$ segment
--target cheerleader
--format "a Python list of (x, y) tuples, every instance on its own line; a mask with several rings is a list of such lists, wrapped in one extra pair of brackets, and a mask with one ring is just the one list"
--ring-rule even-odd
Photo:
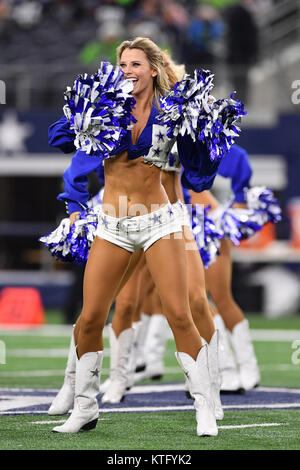
[[(172, 84), (177, 81), (175, 69), (171, 65), (165, 66), (165, 55), (150, 39), (138, 38), (133, 41), (125, 41), (118, 49), (118, 61), (126, 79), (125, 87), (131, 82), (135, 105), (132, 112), (135, 122), (131, 130), (125, 117), (130, 105), (130, 94), (123, 104), (124, 114), (121, 105), (104, 117), (96, 113), (94, 121), (90, 119), (96, 107), (91, 106), (88, 112), (82, 113), (82, 106), (87, 107), (88, 100), (77, 101), (74, 97), (81, 85), (84, 93), (96, 80), (88, 81), (85, 76), (78, 79), (77, 86), (70, 93), (69, 107), (75, 116), (72, 123), (78, 132), (75, 141), (79, 148), (73, 157), (71, 164), (64, 174), (65, 190), (58, 198), (68, 203), (71, 227), (87, 204), (86, 176), (99, 166), (99, 158), (104, 161), (105, 185), (102, 208), (99, 212), (95, 238), (89, 253), (84, 278), (83, 309), (74, 329), (74, 343), (76, 351), (75, 395), (73, 412), (64, 425), (53, 428), (54, 432), (71, 433), (92, 429), (96, 426), (99, 412), (97, 397), (99, 391), (103, 349), (102, 333), (110, 307), (128, 270), (134, 252), (143, 249), (148, 267), (158, 290), (164, 312), (172, 331), (177, 349), (176, 356), (187, 378), (196, 411), (197, 435), (217, 435), (218, 431), (212, 404), (206, 345), (202, 344), (200, 335), (192, 319), (188, 298), (186, 258), (183, 239), (178, 236), (182, 230), (180, 222), (174, 213), (160, 181), (160, 168), (176, 140), (189, 186), (199, 192), (212, 186), (223, 150), (222, 145), (212, 147), (188, 134), (182, 123), (182, 115), (168, 115), (168, 105), (181, 90), (175, 89), (169, 100), (161, 103), (164, 112), (161, 119), (158, 108), (159, 98), (169, 91)], [(219, 113), (225, 114), (227, 136), (234, 119), (243, 113), (238, 103), (231, 99), (227, 103), (210, 101), (210, 109), (203, 102), (203, 108), (193, 108), (199, 114), (205, 107), (210, 120)], [(115, 80), (116, 76), (105, 63), (99, 71), (99, 89), (102, 81)], [(209, 84), (201, 74), (194, 79), (205, 88)], [(229, 147), (236, 132), (235, 127), (225, 145)], [(96, 132), (92, 135), (90, 126), (91, 122), (95, 123)], [(93, 88), (90, 99), (97, 96), (97, 89)], [(104, 103), (112, 101), (108, 92)], [(112, 129), (106, 125), (109, 121), (113, 123)], [(81, 116), (76, 115), (76, 105)], [(195, 167), (195, 157), (200, 163)]]
[(208, 292), (216, 308), (214, 315), (214, 322), (220, 333), (220, 345), (223, 351), (220, 355), (221, 388), (222, 392), (243, 392), (243, 390), (249, 390), (259, 385), (261, 379), (256, 357), (251, 338), (249, 325), (241, 309), (233, 298), (231, 285), (232, 273), (232, 260), (231, 255), (232, 243), (238, 245), (241, 239), (252, 237), (267, 221), (276, 222), (280, 220), (280, 208), (271, 190), (261, 187), (251, 187), (250, 183), (252, 172), (247, 152), (235, 143), (230, 150), (228, 158), (224, 158), (218, 169), (218, 175), (231, 179), (231, 188), (235, 199), (223, 207), (208, 190), (198, 193), (191, 191), (191, 199), (192, 203), (202, 204), (209, 209), (209, 215), (222, 235), (220, 242), (219, 256), (217, 256), (215, 262), (211, 264), (205, 272), (205, 278)]
[[(215, 329), (206, 294), (203, 265), (192, 233), (189, 214), (184, 205), (180, 181), (180, 161), (175, 147), (166, 162), (162, 172), (162, 182), (172, 206), (172, 210), (178, 214), (183, 231), (188, 270), (188, 277), (189, 299), (193, 320), (200, 334), (207, 344), (209, 371), (212, 391), (213, 403), (216, 419), (223, 419), (223, 411), (220, 399), (220, 389), (218, 363), (218, 334)], [(147, 337), (151, 338), (151, 346), (147, 351), (146, 362), (147, 366), (145, 371), (141, 372), (140, 377), (135, 376), (135, 380), (151, 377), (157, 380), (163, 373), (163, 356), (168, 334), (168, 326), (160, 304), (159, 296), (149, 271), (145, 265), (142, 292), (148, 303), (150, 298), (154, 304), (150, 308), (154, 308), (155, 314), (151, 316)], [(110, 336), (112, 349), (111, 358), (111, 369), (110, 374), (112, 379), (107, 388), (102, 398), (103, 403), (116, 403), (122, 400), (126, 392), (126, 374), (132, 380), (133, 365), (127, 362), (127, 372), (124, 364), (128, 349), (127, 342), (122, 346), (123, 354), (119, 354), (119, 365), (115, 362), (116, 339), (113, 331)], [(137, 282), (128, 282), (136, 287), (134, 294), (138, 295)], [(140, 345), (141, 338), (136, 337), (136, 349)], [(128, 329), (122, 332), (122, 337), (130, 334)], [(133, 355), (138, 355), (138, 351), (133, 351)], [(143, 308), (149, 311), (149, 307)]]
[[(210, 264), (205, 271), (205, 278), (208, 291), (215, 305), (210, 303), (210, 311), (219, 334), (219, 364), (221, 376), (221, 393), (241, 393), (258, 385), (260, 380), (260, 374), (250, 335), (249, 326), (242, 311), (233, 298), (231, 288), (231, 274), (232, 270), (231, 253), (232, 241), (237, 245), (240, 239), (250, 237), (268, 221), (275, 222), (280, 220), (280, 209), (271, 191), (265, 188), (254, 187), (250, 189), (250, 181), (252, 172), (247, 153), (244, 149), (235, 144), (231, 148), (227, 157), (223, 159), (218, 169), (218, 175), (231, 179), (231, 186), (234, 197), (233, 202), (222, 208), (219, 203), (208, 190), (198, 194), (192, 192), (192, 203), (200, 203), (211, 210), (210, 215), (217, 227), (216, 232), (220, 238), (219, 254)], [(147, 330), (144, 350), (140, 354), (147, 365), (145, 372), (136, 375), (136, 379), (152, 378), (163, 375), (163, 354), (167, 335), (159, 322), (153, 321), (153, 326)], [(184, 199), (188, 205), (191, 201), (191, 196), (188, 191), (184, 191)]]
[[(241, 310), (232, 297), (231, 284), (232, 265), (231, 258), (231, 234), (227, 232), (227, 237), (223, 237), (225, 227), (217, 220), (224, 215), (219, 203), (209, 190), (199, 193), (184, 191), (186, 204), (199, 204), (210, 209), (209, 213), (215, 222), (222, 236), (220, 243), (219, 254), (205, 271), (206, 287), (215, 305), (210, 304), (210, 309), (216, 329), (219, 331), (219, 362), (221, 377), (221, 392), (242, 392), (258, 385), (260, 378), (256, 357), (250, 337), (249, 325)], [(227, 157), (223, 159), (218, 168), (218, 175), (231, 179), (231, 187), (234, 194), (232, 208), (247, 209), (245, 189), (249, 189), (252, 172), (247, 153), (244, 149), (235, 144), (231, 148)], [(159, 328), (152, 327), (148, 332), (144, 352), (148, 365), (145, 372), (136, 376), (138, 380), (155, 376), (159, 370), (163, 374), (163, 345), (166, 341), (166, 336), (158, 332)], [(192, 295), (197, 292), (196, 284), (191, 291)], [(234, 226), (235, 233), (237, 236), (237, 227)], [(190, 279), (197, 279), (192, 275)]]

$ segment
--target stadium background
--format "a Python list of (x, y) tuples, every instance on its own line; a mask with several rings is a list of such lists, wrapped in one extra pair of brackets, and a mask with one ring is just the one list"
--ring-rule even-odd
[[(62, 440), (50, 433), (54, 421), (45, 416), (51, 400), (62, 383), (72, 322), (80, 309), (82, 268), (55, 262), (37, 238), (50, 232), (65, 215), (64, 206), (55, 199), (62, 186), (61, 176), (71, 158), (49, 148), (47, 138), (48, 126), (62, 114), (63, 93), (78, 73), (95, 71), (101, 59), (114, 60), (114, 49), (122, 39), (140, 35), (149, 37), (170, 50), (177, 61), (185, 63), (189, 72), (198, 67), (211, 68), (215, 73), (215, 96), (226, 96), (237, 89), (237, 97), (245, 101), (248, 113), (242, 122), (243, 131), (238, 143), (248, 150), (253, 168), (252, 184), (265, 185), (272, 188), (282, 207), (282, 221), (253, 240), (250, 247), (233, 249), (233, 293), (249, 320), (262, 378), (262, 387), (241, 397), (221, 397), (226, 410), (218, 438), (201, 442), (201, 449), (298, 449), (300, 316), (299, 283), (300, 240), (299, 190), (300, 68), (300, 6), (297, 0), (205, 0), (165, 0), (160, 2), (156, 0), (39, 0), (0, 0), (0, 294), (7, 287), (33, 287), (41, 296), (45, 325), (38, 329), (10, 330), (0, 323), (0, 449), (199, 449), (199, 439), (194, 434), (194, 413), (180, 411), (180, 406), (193, 408), (180, 389), (184, 379), (174, 357), (174, 343), (169, 339), (165, 358), (166, 371), (161, 388), (175, 382), (175, 389), (162, 394), (157, 387), (154, 394), (130, 395), (120, 407), (135, 407), (130, 412), (120, 413), (108, 409), (94, 434), (72, 436)], [(18, 321), (18, 314), (23, 310), (22, 320), (33, 313), (33, 297), (30, 304), (11, 302), (10, 318)], [(213, 189), (222, 200), (229, 200), (229, 187), (225, 180), (217, 178)], [(108, 375), (109, 360), (108, 341), (106, 336), (103, 380)], [(144, 413), (145, 408), (164, 407), (164, 413)], [(90, 191), (97, 192), (97, 186), (91, 178)], [(171, 403), (177, 410), (166, 412)], [(136, 414), (136, 404), (142, 408)]]

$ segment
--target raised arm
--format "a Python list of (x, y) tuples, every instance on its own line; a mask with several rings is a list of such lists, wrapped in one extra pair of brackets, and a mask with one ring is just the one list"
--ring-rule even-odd
[(192, 138), (188, 135), (183, 136), (179, 135), (177, 139), (178, 154), (183, 168), (181, 179), (182, 184), (184, 188), (192, 190), (196, 192), (200, 192), (207, 189), (210, 189), (217, 173), (220, 161), (216, 160), (212, 161), (205, 145), (203, 142), (197, 141), (193, 142)]
[(246, 203), (246, 197), (244, 189), (250, 189), (250, 182), (252, 175), (252, 170), (246, 150), (236, 144), (234, 144), (229, 151), (227, 156), (223, 158), (218, 169), (218, 174), (226, 178), (231, 178), (231, 186), (234, 196), (234, 203)]
[(71, 153), (76, 151), (76, 148), (74, 144), (75, 133), (70, 127), (68, 119), (64, 115), (61, 119), (55, 122), (49, 127), (48, 134), (48, 139), (49, 145), (53, 147), (58, 148), (64, 152), (62, 153)]

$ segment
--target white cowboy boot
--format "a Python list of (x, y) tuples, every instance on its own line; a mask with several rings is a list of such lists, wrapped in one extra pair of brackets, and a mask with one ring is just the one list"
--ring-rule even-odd
[(108, 327), (109, 344), (110, 360), (110, 372), (109, 376), (100, 386), (100, 393), (105, 393), (108, 389), (111, 383), (111, 377), (114, 373), (117, 364), (118, 346), (118, 342), (111, 324), (109, 324)]
[(149, 378), (153, 380), (160, 380), (164, 374), (165, 370), (164, 365), (164, 355), (169, 334), (170, 328), (164, 315), (158, 314), (152, 315), (149, 324), (147, 338), (144, 351), (146, 362), (146, 369), (142, 372), (135, 374), (135, 381), (137, 381)]
[(109, 377), (101, 384), (100, 385), (100, 393), (105, 393), (108, 389), (110, 385), (111, 381), (110, 377)]
[[(216, 420), (222, 420), (224, 417), (224, 413), (222, 405), (220, 398), (220, 387), (221, 381), (219, 369), (218, 364), (218, 330), (215, 330), (209, 344), (201, 337), (202, 343), (207, 345), (208, 357), (208, 364), (212, 395), (212, 399)], [(184, 387), (185, 393), (188, 398), (193, 398), (190, 392), (188, 380), (186, 378)]]
[(120, 403), (123, 399), (126, 393), (128, 376), (128, 370), (130, 353), (132, 346), (134, 334), (133, 328), (129, 328), (121, 332), (118, 338), (114, 337), (114, 354), (117, 354), (113, 359), (113, 368), (110, 372), (110, 378), (111, 380), (108, 388), (101, 399), (102, 403)]
[(211, 398), (212, 394), (208, 366), (208, 360), (207, 347), (205, 344), (200, 350), (196, 360), (186, 353), (180, 352), (175, 352), (175, 355), (188, 381), (189, 389), (191, 394), (194, 399), (194, 406), (196, 411), (197, 431), (197, 436), (217, 436), (218, 430), (213, 405)]
[(53, 428), (53, 432), (66, 433), (76, 433), (82, 430), (86, 431), (95, 428), (98, 420), (99, 412), (97, 397), (99, 393), (101, 369), (102, 367), (103, 351), (96, 352), (87, 352), (77, 361), (76, 366), (75, 391), (74, 407), (70, 417), (63, 425)]
[(213, 400), (215, 416), (217, 420), (222, 420), (224, 416), (224, 412), (222, 406), (220, 398), (220, 394), (221, 378), (219, 369), (218, 354), (218, 340), (219, 334), (218, 330), (215, 330), (214, 334), (213, 334), (209, 343), (207, 343), (208, 353), (208, 366), (211, 385), (212, 395), (212, 400)]
[[(100, 393), (106, 393), (109, 388), (111, 385), (111, 379), (114, 374), (116, 369), (118, 365), (118, 359), (119, 343), (111, 324), (109, 324), (108, 329), (109, 338), (110, 352), (110, 374), (108, 378), (100, 385)], [(127, 389), (131, 388), (128, 383)], [(134, 329), (134, 334), (136, 334), (135, 330)], [(130, 381), (130, 378), (128, 378), (128, 381)]]
[(76, 361), (76, 349), (74, 339), (74, 326), (73, 328), (68, 355), (67, 364), (65, 371), (64, 381), (62, 386), (58, 393), (54, 399), (48, 411), (48, 415), (62, 415), (68, 413), (69, 410), (73, 408), (75, 391), (75, 383)]
[(136, 340), (137, 344), (136, 355), (136, 365), (135, 372), (141, 372), (145, 370), (146, 366), (146, 359), (144, 354), (145, 350), (146, 337), (147, 337), (149, 325), (151, 318), (151, 316), (147, 314), (141, 313), (141, 323), (138, 331)]
[(191, 393), (190, 393), (188, 381), (186, 377), (185, 378), (184, 389), (186, 397), (189, 399), (192, 399)]
[(238, 363), (240, 376), (242, 385), (245, 390), (249, 390), (259, 385), (261, 378), (251, 338), (248, 321), (245, 319), (235, 325), (230, 336), (231, 340)]
[(140, 319), (140, 321), (132, 323), (132, 327), (134, 331), (132, 345), (129, 358), (128, 365), (127, 381), (127, 385), (126, 389), (129, 390), (131, 389), (134, 383), (134, 377), (135, 375), (137, 362), (139, 345), (140, 335), (142, 327), (142, 322)]
[[(193, 399), (193, 398), (190, 392), (189, 386), (189, 382), (186, 376), (185, 377), (184, 390), (187, 398), (189, 399)], [(207, 343), (203, 337), (201, 337), (201, 340), (203, 345), (207, 345)]]
[(221, 378), (221, 382), (220, 391), (225, 394), (228, 393), (244, 393), (244, 389), (242, 385), (239, 373), (234, 355), (228, 339), (228, 333), (222, 318), (219, 314), (213, 316), (215, 327), (219, 332), (218, 342), (219, 346), (218, 356), (219, 368)]

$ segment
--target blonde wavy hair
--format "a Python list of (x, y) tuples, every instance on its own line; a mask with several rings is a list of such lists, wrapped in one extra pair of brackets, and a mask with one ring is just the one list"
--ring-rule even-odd
[(132, 40), (127, 40), (122, 42), (117, 49), (117, 62), (119, 65), (122, 53), (126, 49), (139, 49), (144, 52), (152, 68), (157, 71), (157, 75), (154, 79), (153, 86), (154, 84), (154, 97), (157, 105), (159, 108), (159, 99), (167, 93), (175, 83), (181, 80), (185, 72), (185, 65), (180, 65), (175, 63), (167, 51), (162, 49), (149, 38), (138, 37)]

